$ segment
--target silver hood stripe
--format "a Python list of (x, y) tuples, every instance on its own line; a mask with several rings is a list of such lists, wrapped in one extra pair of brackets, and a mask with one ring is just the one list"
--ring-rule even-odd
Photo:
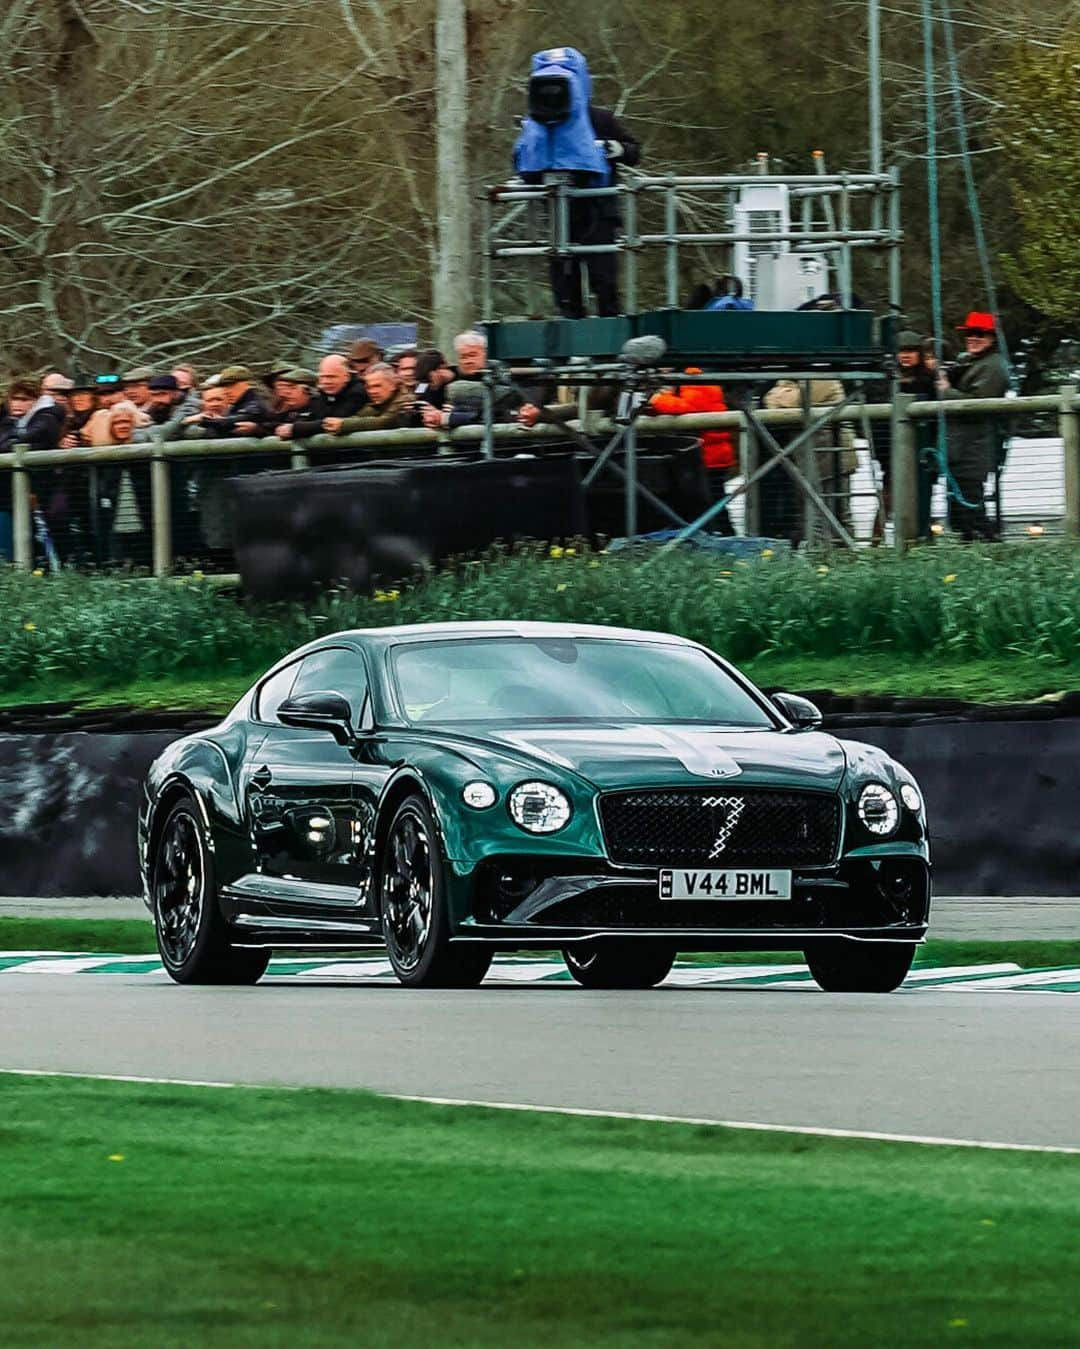
[[(736, 777), (743, 771), (738, 762), (725, 750), (717, 745), (710, 732), (680, 732), (664, 727), (644, 726), (633, 728), (633, 736), (637, 743), (650, 742), (665, 751), (692, 774), (710, 779)], [(577, 765), (546, 745), (535, 742), (525, 734), (503, 734), (500, 738), (526, 752), (572, 771), (580, 771)], [(558, 732), (558, 739), (565, 743), (588, 743), (596, 740), (596, 731), (567, 730)], [(634, 744), (629, 744), (627, 752), (632, 752)]]

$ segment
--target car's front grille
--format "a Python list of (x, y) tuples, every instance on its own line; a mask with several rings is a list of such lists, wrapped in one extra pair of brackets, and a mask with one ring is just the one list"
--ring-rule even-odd
[(601, 795), (600, 814), (609, 859), (620, 865), (696, 866), (720, 869), (731, 866), (806, 866), (830, 864), (836, 856), (840, 821), (840, 802), (834, 794), (756, 789), (737, 790), (705, 787), (665, 791), (642, 791)]

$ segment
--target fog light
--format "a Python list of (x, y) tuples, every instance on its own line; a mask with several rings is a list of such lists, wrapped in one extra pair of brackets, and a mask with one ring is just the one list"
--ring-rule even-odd
[(905, 807), (914, 813), (921, 813), (924, 805), (918, 789), (911, 784), (905, 783), (900, 786), (900, 796)]
[(467, 784), (464, 788), (462, 795), (466, 804), (475, 809), (486, 809), (495, 804), (497, 797), (496, 791), (489, 783), (478, 781)]

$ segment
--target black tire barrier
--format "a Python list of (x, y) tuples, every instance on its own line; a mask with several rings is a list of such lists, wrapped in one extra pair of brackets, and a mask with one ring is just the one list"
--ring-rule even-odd
[(491, 460), (441, 459), (393, 461), (268, 473), (232, 480), (234, 550), (245, 592), (258, 601), (303, 597), (324, 585), (343, 582), (360, 591), (409, 579), (414, 573), (452, 557), (478, 553), (499, 541), (544, 540), (584, 536), (587, 525), (577, 461), (571, 454), (548, 454)]
[[(685, 521), (693, 521), (704, 513), (711, 500), (697, 439), (664, 437), (639, 441), (635, 464), (639, 483), (668, 505)], [(625, 534), (626, 510), (624, 481), (613, 471), (605, 467), (587, 489), (587, 508), (590, 534), (594, 540), (619, 538)], [(644, 498), (638, 497), (636, 534), (641, 535), (672, 528), (673, 521)], [(612, 458), (623, 471), (626, 465), (625, 454), (617, 453)], [(583, 461), (583, 471), (587, 471), (587, 462)]]
[(150, 764), (178, 735), (174, 732), (137, 734), (0, 735), (0, 894), (30, 897), (132, 895), (139, 891), (136, 851), (136, 825), (143, 778)]
[(952, 895), (1077, 896), (1080, 892), (1080, 830), (1077, 826), (1077, 803), (1080, 798), (1080, 719), (1059, 719), (1043, 721), (935, 721), (905, 726), (868, 726), (835, 733), (877, 745), (912, 770), (924, 791), (930, 820), (935, 891)]
[[(922, 784), (930, 813), (936, 892), (951, 895), (1076, 896), (1080, 891), (1080, 831), (1076, 826), (1076, 804), (1080, 796), (1080, 718), (1030, 722), (936, 722), (907, 726), (862, 726), (839, 734), (878, 745), (904, 763)], [(142, 778), (153, 759), (182, 731), (142, 733), (0, 734), (0, 894), (21, 897), (128, 895), (137, 893), (136, 821)]]
[[(547, 443), (539, 453), (501, 448), (493, 461), (467, 454), (435, 459), (409, 454), (368, 462), (249, 474), (229, 480), (233, 551), (246, 593), (259, 600), (304, 597), (324, 585), (343, 582), (361, 591), (402, 581), (449, 558), (479, 554), (498, 542), (551, 541), (588, 536), (595, 541), (620, 537), (625, 531), (625, 488), (622, 478), (609, 466), (584, 490), (580, 482), (592, 462), (570, 443)], [(642, 443), (637, 456), (637, 481), (686, 520), (696, 519), (709, 505), (709, 492), (697, 439), (669, 436)], [(671, 527), (672, 521), (649, 501), (638, 498), (638, 534)], [(616, 454), (612, 462), (625, 469), (625, 454)]]

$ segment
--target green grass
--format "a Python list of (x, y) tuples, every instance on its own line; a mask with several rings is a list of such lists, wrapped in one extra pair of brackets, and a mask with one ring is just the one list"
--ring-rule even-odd
[(569, 620), (666, 630), (706, 642), (766, 683), (849, 692), (948, 693), (987, 699), (1040, 696), (1080, 685), (1080, 592), (1075, 583), (1077, 547), (1057, 542), (1023, 547), (926, 547), (902, 556), (885, 549), (819, 559), (778, 556), (747, 564), (683, 553), (663, 557), (532, 549), (463, 564), (422, 579), (416, 585), (367, 597), (333, 589), (308, 605), (249, 606), (203, 582), (180, 583), (129, 578), (0, 574), (0, 699), (10, 703), (82, 696), (111, 701), (223, 708), (277, 656), (306, 640), (342, 628), (412, 622), (498, 618)]
[(1050, 698), (1080, 686), (1080, 666), (1063, 666), (1039, 656), (1012, 655), (963, 659), (928, 655), (915, 658), (899, 657), (885, 651), (866, 653), (856, 650), (846, 656), (804, 656), (775, 653), (749, 659), (741, 667), (759, 686), (785, 688), (791, 691), (828, 690), (841, 695), (890, 695), (907, 698), (955, 698), (977, 703), (999, 703)]
[[(0, 951), (30, 950), (122, 954), (153, 953), (156, 949), (151, 923), (140, 919), (100, 920), (89, 918), (24, 918), (0, 917)], [(924, 966), (961, 965), (1012, 961), (1027, 969), (1069, 965), (1080, 967), (1080, 941), (986, 941), (982, 942), (930, 940), (919, 951), (916, 964)], [(740, 964), (789, 963), (802, 960), (799, 952), (731, 952), (701, 954), (693, 958), (703, 963)]]
[(1080, 1307), (1080, 1159), (1046, 1154), (997, 1153), (642, 1123), (429, 1107), (345, 1092), (199, 1089), (84, 1080), (3, 1079), (0, 1317), (6, 1345), (94, 1349), (364, 1345), (368, 1349), (442, 1346), (643, 1349), (711, 1345), (734, 1349), (865, 1349), (869, 1345), (1072, 1346)]
[(1072, 940), (1041, 941), (1035, 940), (977, 941), (951, 941), (931, 939), (920, 949), (916, 964), (928, 966), (965, 965), (1005, 962), (1013, 962), (1025, 969), (1048, 968), (1066, 966), (1080, 966), (1080, 941)]
[(0, 917), (0, 951), (51, 951), (120, 954), (140, 954), (156, 952), (153, 924), (148, 920), (136, 919), (101, 920), (92, 918), (42, 918)]

